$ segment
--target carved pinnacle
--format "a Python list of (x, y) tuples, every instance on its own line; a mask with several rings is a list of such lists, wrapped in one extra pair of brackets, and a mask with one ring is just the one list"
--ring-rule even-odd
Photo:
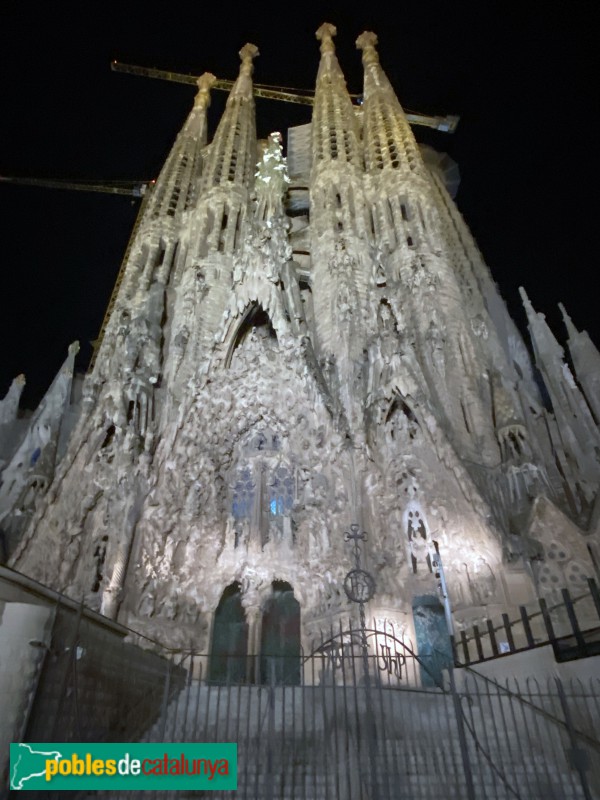
[(379, 58), (376, 49), (375, 49), (378, 42), (378, 39), (375, 33), (369, 31), (365, 31), (356, 39), (356, 47), (363, 51), (362, 61), (366, 65), (379, 62)]
[(519, 293), (521, 297), (523, 305), (526, 311), (532, 314), (532, 315), (536, 313), (523, 287), (519, 287)]
[(196, 104), (205, 108), (210, 105), (210, 89), (217, 79), (212, 73), (206, 72), (201, 75), (197, 80), (198, 92), (195, 99)]
[(576, 338), (578, 331), (573, 322), (570, 316), (567, 312), (563, 304), (559, 302), (558, 306), (563, 318), (565, 326), (566, 326), (569, 338), (570, 339)]
[(250, 43), (248, 43), (243, 46), (239, 52), (239, 56), (242, 62), (242, 65), (240, 71), (241, 74), (250, 75), (252, 74), (253, 66), (252, 62), (255, 57), (259, 55), (259, 51), (257, 46)]
[(316, 33), (316, 38), (321, 41), (321, 45), (320, 49), (322, 54), (335, 52), (335, 48), (332, 37), (336, 35), (337, 31), (336, 27), (333, 24), (325, 22), (319, 28)]

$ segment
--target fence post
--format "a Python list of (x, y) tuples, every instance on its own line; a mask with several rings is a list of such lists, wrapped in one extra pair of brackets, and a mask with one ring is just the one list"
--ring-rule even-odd
[(264, 794), (265, 800), (273, 800), (274, 792), (274, 780), (273, 757), (275, 742), (275, 727), (274, 723), (275, 703), (275, 693), (274, 689), (275, 683), (275, 658), (270, 658), (268, 662), (269, 667), (268, 684), (268, 721), (267, 744), (267, 765), (266, 785), (264, 788)]
[(579, 626), (573, 603), (568, 588), (563, 588), (561, 592), (571, 627), (579, 648), (584, 649), (586, 645), (586, 643)]
[(561, 679), (557, 676), (555, 679), (559, 698), (565, 720), (571, 748), (567, 753), (567, 759), (571, 766), (578, 772), (585, 800), (593, 800), (586, 773), (589, 768), (589, 753), (578, 746), (576, 735), (576, 731), (573, 725), (567, 701)]
[(476, 800), (472, 773), (468, 751), (462, 705), (461, 700), (456, 689), (454, 670), (450, 669), (448, 673), (456, 720), (462, 762), (466, 785), (466, 796), (467, 800)]
[[(76, 649), (79, 638), (79, 630), (84, 607), (82, 598), (78, 608), (73, 635), (69, 647), (65, 648), (65, 653), (68, 653), (67, 661), (62, 683), (58, 698), (57, 708), (52, 730), (52, 738), (55, 739), (59, 724), (59, 721), (61, 716), (68, 687), (69, 677), (74, 667), (74, 660), (76, 657)], [(63, 729), (63, 737), (66, 732)]]
[(170, 686), (172, 663), (171, 656), (167, 660), (167, 668), (164, 687), (163, 698), (161, 713), (161, 726), (160, 741), (164, 742), (167, 720), (167, 715)]

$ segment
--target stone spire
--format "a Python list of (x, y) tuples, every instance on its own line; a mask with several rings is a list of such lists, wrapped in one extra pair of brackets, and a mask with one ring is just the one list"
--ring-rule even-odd
[(578, 331), (562, 304), (559, 305), (568, 334), (568, 346), (577, 378), (583, 389), (587, 400), (590, 405), (597, 420), (600, 420), (600, 353), (590, 338), (587, 331)]
[(255, 115), (252, 80), (253, 60), (259, 53), (258, 48), (252, 44), (246, 44), (239, 52), (241, 63), (239, 75), (229, 95), (225, 109), (212, 143), (202, 181), (202, 191), (206, 192), (215, 186), (225, 186), (233, 184), (248, 186), (254, 173), (256, 161), (256, 142)]
[(360, 137), (354, 109), (346, 87), (345, 78), (338, 62), (332, 37), (336, 35), (336, 27), (329, 23), (325, 23), (316, 31), (316, 37), (320, 42), (321, 58), (317, 77), (312, 125), (313, 169), (318, 169), (319, 165), (330, 162), (349, 162), (358, 169), (362, 169), (362, 160), (360, 150)]
[(198, 230), (197, 251), (201, 256), (216, 252), (230, 254), (240, 244), (242, 224), (248, 209), (257, 158), (257, 147), (252, 78), (253, 60), (258, 54), (258, 48), (252, 44), (246, 44), (239, 52), (241, 63), (238, 77), (228, 97), (225, 109), (207, 154), (202, 176), (197, 216), (200, 223)]
[(364, 67), (364, 127), (365, 161), (367, 173), (388, 168), (409, 172), (426, 172), (417, 144), (403, 110), (389, 81), (380, 65), (376, 49), (377, 37), (374, 33), (366, 31), (361, 34), (356, 41), (356, 47), (362, 51), (362, 59)]
[(71, 398), (75, 358), (79, 350), (79, 342), (69, 345), (68, 356), (26, 427), (21, 433), (21, 441), (8, 462), (1, 471), (0, 492), (0, 525), (7, 537), (5, 544), (9, 553), (17, 543), (19, 535), (29, 520), (37, 500), (50, 484), (54, 476), (59, 439)]
[(535, 311), (524, 289), (520, 287), (520, 293), (526, 313), (537, 366), (542, 376), (552, 404), (553, 412), (557, 422), (563, 447), (566, 453), (570, 454), (583, 474), (600, 476), (600, 466), (594, 454), (594, 448), (600, 449), (600, 432), (594, 421), (585, 399), (564, 359), (564, 352), (546, 322), (543, 314)]
[(258, 47), (247, 43), (239, 52), (241, 63), (238, 77), (231, 90), (212, 142), (206, 150), (198, 201), (189, 220), (189, 242), (174, 281), (177, 291), (170, 337), (167, 382), (176, 394), (196, 372), (212, 349), (230, 298), (234, 269), (234, 255), (239, 256), (248, 234), (246, 222), (250, 214), (257, 158), (257, 146), (252, 77), (254, 59), (258, 54)]
[(25, 385), (25, 376), (20, 373), (12, 382), (4, 398), (0, 402), (0, 425), (11, 423), (15, 420), (17, 416), (20, 398)]
[(198, 89), (193, 108), (180, 132), (155, 185), (145, 219), (172, 219), (195, 203), (202, 166), (201, 150), (206, 144), (207, 133), (206, 112), (210, 104), (210, 90), (216, 79), (211, 73), (204, 73), (197, 81)]
[[(367, 333), (373, 314), (367, 307), (371, 270), (371, 254), (368, 249), (366, 206), (363, 190), (362, 149), (358, 122), (335, 51), (333, 40), (336, 30), (332, 24), (324, 23), (315, 34), (320, 43), (321, 57), (317, 76), (312, 124), (312, 168), (310, 182), (312, 280), (316, 329), (316, 343), (319, 356), (328, 363), (330, 387), (355, 385), (359, 378)], [(348, 392), (338, 400), (355, 433), (362, 427), (360, 401)]]

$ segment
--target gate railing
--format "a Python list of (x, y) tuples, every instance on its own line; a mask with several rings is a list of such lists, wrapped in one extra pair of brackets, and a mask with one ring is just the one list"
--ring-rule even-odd
[(538, 599), (534, 607), (519, 606), (519, 619), (509, 620), (508, 614), (502, 614), (500, 623), (487, 619), (483, 629), (477, 624), (451, 638), (456, 666), (467, 666), (501, 656), (551, 644), (556, 660), (561, 662), (583, 657), (600, 654), (600, 593), (595, 579), (588, 579), (588, 592), (573, 598), (567, 588), (560, 590), (561, 602), (550, 604), (543, 598)]
[[(310, 652), (288, 657), (265, 653), (242, 657), (244, 662), (218, 676), (210, 667), (210, 655), (191, 649), (173, 652), (147, 640), (144, 648), (131, 643), (133, 632), (107, 621), (69, 600), (56, 604), (51, 642), (29, 642), (44, 655), (32, 694), (24, 741), (123, 742), (234, 741), (238, 746), (238, 792), (223, 796), (250, 799), (413, 800), (444, 798), (542, 800), (585, 800), (600, 796), (600, 680), (562, 682), (556, 679), (494, 681), (470, 669), (457, 672), (444, 662), (445, 653), (413, 654), (411, 645), (374, 625), (362, 632), (348, 624), (321, 634)], [(156, 800), (156, 793), (148, 793), (148, 800)], [(369, 650), (362, 647), (364, 632)]]

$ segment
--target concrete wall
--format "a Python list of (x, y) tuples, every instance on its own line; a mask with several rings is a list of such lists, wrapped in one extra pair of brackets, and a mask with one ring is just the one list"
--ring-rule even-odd
[(591, 679), (600, 678), (600, 657), (596, 656), (563, 663), (555, 662), (552, 646), (548, 646), (537, 648), (476, 664), (471, 669), (456, 669), (455, 674), (458, 686), (462, 677), (470, 672), (475, 672), (492, 679), (501, 682), (515, 678), (520, 681), (524, 681), (529, 678), (536, 679), (540, 684), (545, 683), (551, 678), (558, 677), (565, 681), (578, 679), (588, 684)]

